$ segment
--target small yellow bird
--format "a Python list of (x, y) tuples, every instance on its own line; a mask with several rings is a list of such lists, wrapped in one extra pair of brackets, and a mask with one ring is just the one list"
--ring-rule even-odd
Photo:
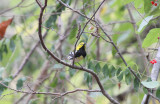
[(77, 62), (85, 58), (86, 54), (87, 55), (85, 50), (86, 48), (85, 44), (86, 43), (82, 42), (76, 47), (75, 55), (74, 56), (74, 52), (70, 52), (69, 56), (68, 57), (69, 60), (73, 60), (74, 57), (75, 59), (74, 58), (75, 62)]

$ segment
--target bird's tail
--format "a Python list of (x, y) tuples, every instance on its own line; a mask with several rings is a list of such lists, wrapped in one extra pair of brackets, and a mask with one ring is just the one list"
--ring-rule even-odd
[(74, 52), (70, 52), (69, 56), (68, 57), (69, 60), (72, 60), (74, 57)]

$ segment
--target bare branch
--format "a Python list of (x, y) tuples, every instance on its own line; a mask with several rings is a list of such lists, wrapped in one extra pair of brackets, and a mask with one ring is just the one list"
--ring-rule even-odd
[(25, 0), (22, 0), (20, 3), (13, 7), (8, 9), (1, 12), (0, 15), (1, 15), (5, 13), (14, 9), (20, 6), (24, 1)]
[(64, 93), (59, 96), (54, 98), (53, 100), (57, 99), (58, 98), (62, 97), (68, 94), (73, 93), (79, 91), (83, 92), (81, 91), (91, 92), (102, 92), (99, 90), (92, 90), (80, 89), (75, 89), (77, 90), (69, 91), (68, 91)]

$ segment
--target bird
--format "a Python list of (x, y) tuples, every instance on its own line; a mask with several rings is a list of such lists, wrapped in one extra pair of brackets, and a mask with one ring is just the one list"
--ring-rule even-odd
[(75, 53), (74, 55), (74, 52), (70, 52), (68, 56), (69, 61), (70, 60), (73, 60), (73, 58), (75, 62), (78, 62), (86, 57), (87, 53), (86, 52), (86, 43), (84, 42), (80, 42), (76, 48)]

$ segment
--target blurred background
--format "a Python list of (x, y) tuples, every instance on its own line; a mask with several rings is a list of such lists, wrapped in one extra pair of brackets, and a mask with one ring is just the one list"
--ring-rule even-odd
[[(93, 77), (88, 73), (67, 67), (58, 63), (45, 52), (40, 43), (38, 35), (38, 20), (40, 12), (40, 9), (35, 0), (1, 0), (0, 7), (0, 22), (13, 18), (13, 20), (6, 30), (4, 38), (0, 40), (0, 80), (11, 88), (18, 90), (32, 92), (34, 91), (39, 92), (63, 93), (67, 91), (71, 91), (77, 88), (93, 90), (100, 89)], [(158, 11), (159, 5), (156, 7), (151, 5), (150, 0), (146, 2), (143, 0), (106, 0), (96, 14), (94, 19), (100, 22), (101, 25), (118, 47), (128, 64), (141, 79), (144, 80), (150, 79), (149, 75), (146, 71), (146, 66), (151, 71), (153, 65), (144, 64), (144, 59), (137, 41), (135, 34), (138, 34), (143, 42), (150, 29), (157, 28), (159, 27), (159, 13)], [(136, 104), (134, 103), (141, 104), (144, 94), (143, 87), (139, 87), (139, 83), (136, 82), (134, 76), (132, 75), (124, 64), (114, 48), (111, 44), (96, 36), (101, 35), (104, 39), (108, 40), (105, 34), (101, 30), (96, 28), (97, 25), (93, 22), (89, 22), (82, 35), (79, 42), (83, 41), (86, 42), (86, 47), (87, 57), (83, 60), (75, 64), (79, 66), (79, 64), (96, 72), (102, 83), (106, 91), (113, 97), (123, 104)], [(82, 29), (88, 20), (84, 17), (65, 7), (56, 0), (49, 0), (43, 16), (42, 31), (44, 37), (44, 41), (48, 49), (50, 49), (53, 53), (55, 55), (65, 62), (71, 63), (67, 58), (69, 53), (74, 50), (74, 45), (77, 39), (76, 36), (78, 32), (78, 25), (80, 24)], [(36, 95), (18, 92), (8, 89), (2, 85), (0, 85), (0, 104), (76, 104), (110, 104), (109, 100), (103, 96), (100, 92), (77, 92), (69, 94), (59, 98), (56, 98), (56, 96), (44, 94), (36, 94)], [(61, 0), (67, 5), (89, 17), (91, 17), (102, 1), (103, 0)], [(144, 55), (146, 56), (147, 62), (155, 57), (155, 50), (149, 50), (145, 47)], [(159, 44), (152, 44), (149, 48), (157, 48)], [(151, 99), (149, 104), (158, 104), (158, 102)], [(143, 21), (147, 21), (146, 25), (141, 25)], [(145, 17), (154, 16), (149, 20)], [(134, 22), (131, 18), (130, 15), (133, 15)], [(39, 0), (43, 4), (45, 0)], [(137, 27), (136, 28), (132, 25), (135, 23)], [(131, 14), (128, 13), (130, 9)]]

